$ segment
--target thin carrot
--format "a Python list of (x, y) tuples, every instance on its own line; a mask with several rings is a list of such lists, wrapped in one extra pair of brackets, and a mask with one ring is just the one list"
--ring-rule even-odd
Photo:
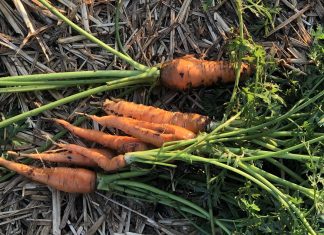
[(38, 160), (48, 161), (58, 163), (67, 163), (76, 165), (92, 167), (96, 167), (97, 165), (94, 161), (80, 154), (70, 151), (65, 150), (62, 150), (54, 152), (32, 153), (19, 153), (12, 151), (8, 151), (7, 154), (11, 156), (18, 157), (26, 157)]
[(138, 120), (150, 122), (155, 123), (176, 125), (187, 129), (195, 133), (203, 131), (210, 121), (208, 117), (202, 115), (191, 113), (172, 112), (161, 109), (151, 106), (147, 106), (130, 102), (120, 100), (116, 101), (109, 100), (107, 99), (103, 104), (104, 111), (108, 114), (116, 114), (125, 116), (133, 118)]
[(123, 131), (124, 132), (145, 142), (148, 143), (152, 144), (158, 147), (162, 146), (165, 142), (169, 142), (172, 141), (177, 140), (174, 134), (166, 134), (160, 133), (156, 131), (138, 126), (131, 122), (128, 122), (127, 118), (123, 117), (120, 117), (113, 115), (106, 116), (100, 117), (93, 115), (86, 115), (89, 117), (93, 120), (104, 126), (116, 128)]
[(18, 163), (10, 161), (0, 157), (0, 166), (4, 167), (28, 178), (34, 181), (45, 184), (54, 188), (65, 192), (76, 193), (89, 193), (94, 191), (96, 186), (96, 173), (92, 171), (86, 169), (80, 168), (56, 167), (50, 168), (39, 168)]
[(68, 122), (64, 120), (58, 119), (50, 119), (61, 125), (75, 135), (83, 138), (87, 140), (95, 142), (100, 144), (111, 149), (117, 150), (117, 152), (122, 153), (130, 152), (147, 150), (148, 146), (144, 143), (138, 139), (132, 137), (126, 136), (118, 136), (112, 135), (95, 130), (81, 128), (73, 125)]
[[(196, 59), (193, 55), (188, 55), (166, 62), (162, 65), (160, 78), (163, 85), (170, 88), (184, 90), (197, 87), (204, 86), (210, 86), (214, 84), (221, 83), (230, 83), (235, 81), (235, 69), (233, 63), (225, 61), (209, 61), (200, 59)], [(252, 73), (252, 69), (246, 64), (242, 64), (241, 71), (241, 76), (243, 79), (249, 77)]]
[(191, 131), (182, 127), (177, 126), (169, 124), (163, 124), (155, 123), (144, 121), (137, 120), (132, 118), (124, 117), (122, 117), (123, 121), (126, 122), (131, 123), (139, 127), (152, 130), (162, 134), (173, 134), (175, 138), (176, 139), (180, 140), (185, 139), (190, 139), (195, 138), (196, 134)]
[(62, 148), (82, 155), (88, 158), (97, 163), (99, 167), (106, 171), (114, 171), (124, 167), (127, 165), (126, 163), (123, 155), (119, 155), (115, 157), (109, 158), (104, 154), (101, 153), (97, 151), (93, 151), (92, 149), (86, 148), (78, 145), (72, 144), (58, 144), (58, 146)]

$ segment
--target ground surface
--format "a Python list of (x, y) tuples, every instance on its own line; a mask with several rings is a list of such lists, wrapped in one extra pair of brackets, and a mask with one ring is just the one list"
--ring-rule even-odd
[[(0, 182), (0, 234), (123, 234), (129, 232), (151, 234), (197, 234), (196, 230), (188, 218), (184, 217), (175, 210), (153, 203), (146, 203), (130, 198), (121, 197), (112, 193), (99, 191), (89, 195), (73, 195), (52, 190), (45, 186), (33, 183), (19, 176), (14, 176)], [(226, 47), (230, 39), (238, 34), (238, 21), (235, 9), (235, 1), (199, 1), (195, 0), (173, 1), (131, 1), (125, 0), (121, 9), (120, 22), (121, 41), (125, 49), (134, 59), (148, 65), (152, 65), (187, 54), (194, 54), (201, 58), (216, 59), (228, 58), (230, 53)], [(19, 75), (44, 72), (56, 72), (88, 70), (124, 69), (128, 67), (113, 56), (81, 37), (40, 5), (37, 0), (0, 0), (0, 76)], [(161, 88), (152, 89), (139, 87), (133, 90), (122, 90), (104, 93), (47, 111), (42, 115), (28, 119), (25, 126), (12, 137), (15, 131), (11, 128), (0, 131), (1, 151), (12, 149), (32, 152), (37, 147), (41, 146), (56, 133), (62, 130), (40, 117), (58, 117), (71, 120), (77, 116), (76, 112), (90, 112), (106, 97), (120, 97), (140, 103), (150, 104), (171, 110), (192, 111), (210, 115), (217, 119), (221, 119), (225, 104), (230, 98), (232, 85), (215, 88), (196, 89), (186, 92), (179, 92)], [(247, 9), (244, 18), (246, 36), (253, 36), (254, 41), (264, 47), (268, 53), (285, 73), (305, 74), (305, 69), (309, 61), (307, 54), (311, 40), (310, 31), (323, 20), (324, 8), (323, 1), (299, 1), (278, 0), (264, 2), (272, 11), (278, 6), (279, 12), (270, 11), (273, 23), (265, 23), (270, 19), (253, 14)], [(50, 0), (62, 12), (89, 32), (93, 33), (106, 43), (116, 48), (114, 22), (116, 1), (95, 0), (83, 1)], [(72, 94), (86, 86), (78, 88), (66, 88), (59, 90), (19, 93), (0, 93), (0, 113), (2, 117), (23, 112)], [(190, 198), (196, 196), (186, 194), (169, 180), (162, 183), (163, 187), (171, 189)], [(90, 146), (86, 142), (67, 134), (60, 140)], [(93, 123), (82, 123), (83, 127), (93, 127)], [(164, 170), (172, 179), (174, 171)], [(183, 168), (178, 171), (189, 172), (194, 169)], [(207, 11), (202, 8), (205, 3)], [(23, 13), (22, 6), (28, 14)]]

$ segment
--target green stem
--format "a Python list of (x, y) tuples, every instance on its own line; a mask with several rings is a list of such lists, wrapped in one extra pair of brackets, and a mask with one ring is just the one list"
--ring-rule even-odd
[[(227, 147), (223, 150), (227, 149), (236, 154), (242, 154), (242, 152), (243, 150), (245, 154), (249, 155), (253, 155), (255, 157), (245, 157), (240, 160), (242, 161), (248, 161), (259, 160), (258, 158), (259, 156), (263, 156), (269, 154), (273, 154), (277, 152), (259, 150), (243, 149), (239, 148)], [(317, 156), (312, 156), (300, 154), (284, 153), (280, 154), (282, 155), (275, 155), (271, 157), (278, 158), (287, 159), (300, 161), (304, 160), (311, 161), (320, 161), (321, 159), (321, 157)]]
[[(172, 200), (168, 200), (163, 198), (158, 198), (157, 199), (155, 195), (149, 195), (139, 191), (125, 187), (113, 184), (110, 184), (109, 189), (102, 189), (105, 190), (113, 189), (111, 190), (122, 192), (127, 194), (128, 195), (132, 195), (134, 199), (145, 201), (153, 203), (158, 203), (174, 208), (187, 214), (191, 214), (204, 219), (209, 219), (195, 210), (191, 209), (191, 208), (175, 204)], [(200, 227), (199, 230), (203, 232), (205, 234), (209, 234), (204, 231), (202, 231)], [(120, 195), (124, 197), (126, 196), (122, 195)], [(216, 220), (215, 218), (214, 223)]]
[[(237, 59), (237, 63), (234, 64), (238, 67), (235, 68), (235, 82), (232, 94), (229, 103), (231, 104), (233, 103), (237, 93), (239, 86), (239, 82), (241, 75), (242, 59), (243, 55), (241, 50), (239, 49), (237, 53), (238, 53)], [(242, 4), (241, 0), (236, 0), (236, 8), (239, 20), (240, 37), (240, 41), (242, 44), (244, 39), (243, 26), (243, 19)], [(224, 118), (226, 119), (231, 107), (231, 105), (228, 105), (226, 112), (226, 114)]]
[[(186, 159), (191, 163), (191, 159), (195, 157), (195, 155), (178, 151), (169, 152), (159, 149), (152, 149), (154, 150), (149, 150), (129, 153), (125, 154), (125, 159), (128, 164), (138, 161), (140, 162), (145, 161), (154, 163), (154, 161), (162, 162), (166, 162), (170, 160), (170, 159), (175, 160), (181, 160)], [(228, 157), (224, 158), (224, 153), (231, 152), (237, 155), (237, 154), (242, 155), (242, 154), (247, 155), (239, 159), (243, 162), (254, 160), (259, 156), (262, 156), (266, 154), (271, 154), (276, 152), (260, 150), (243, 149), (239, 148), (229, 147), (219, 147), (219, 153), (212, 152), (208, 149), (200, 149), (204, 152), (219, 157), (218, 159), (213, 158), (209, 159), (210, 161), (225, 162), (235, 161), (235, 159), (229, 159)], [(282, 153), (284, 154), (272, 156), (278, 158), (288, 159), (300, 161), (306, 160), (307, 161), (320, 161), (321, 157), (317, 156), (313, 156), (298, 154), (286, 153)], [(254, 157), (247, 157), (251, 155)]]
[[(301, 178), (301, 177), (284, 165), (272, 158), (267, 158), (266, 160), (278, 167), (285, 172), (290, 175), (301, 183), (305, 181)], [(252, 142), (269, 149), (273, 151), (279, 151), (280, 149), (272, 145), (259, 140), (252, 140)]]
[(233, 116), (229, 119), (220, 125), (216, 127), (213, 131), (206, 135), (201, 138), (196, 138), (196, 141), (190, 146), (182, 151), (183, 152), (192, 152), (195, 148), (196, 147), (207, 139), (213, 135), (214, 135), (222, 129), (229, 125), (230, 125), (231, 121), (232, 122), (240, 116), (241, 112), (239, 112)]
[[(214, 218), (213, 211), (211, 194), (211, 190), (210, 186), (211, 184), (210, 169), (210, 165), (205, 164), (206, 174), (206, 181), (208, 197), (208, 210), (210, 218)], [(212, 220), (210, 220), (210, 223), (212, 235), (215, 235), (216, 233), (214, 224)]]
[(278, 161), (272, 158), (267, 158), (266, 160), (272, 164), (276, 166), (281, 170), (285, 172), (296, 180), (300, 183), (302, 183), (306, 181), (297, 174), (286, 166)]
[[(304, 132), (298, 131), (278, 131), (270, 133), (266, 136), (273, 137), (287, 137), (298, 136), (302, 134), (306, 134)], [(311, 134), (313, 135), (311, 136), (318, 137), (324, 135), (324, 133), (315, 132)]]
[(145, 83), (150, 84), (154, 83), (159, 74), (157, 68), (152, 68), (152, 69), (139, 75), (114, 81), (109, 82), (105, 85), (94, 88), (81, 92), (47, 104), (40, 107), (7, 119), (0, 122), (0, 128), (3, 128), (9, 125), (14, 123), (25, 119), (32, 116), (35, 116), (47, 110), (49, 110), (61, 105), (74, 101), (78, 99), (82, 98), (98, 93), (110, 90), (116, 89), (123, 88), (130, 85)]
[(117, 56), (128, 63), (133, 66), (137, 69), (140, 70), (145, 71), (149, 68), (148, 67), (139, 63), (135, 61), (131, 58), (114, 49), (84, 30), (82, 28), (75, 24), (65, 16), (62, 14), (46, 0), (39, 0), (45, 7), (55, 15), (66, 23), (72, 28), (85, 37), (94, 43), (95, 43), (103, 48), (109, 52)]
[(163, 196), (167, 198), (169, 198), (182, 204), (192, 208), (203, 215), (207, 218), (209, 217), (209, 214), (202, 208), (195, 204), (184, 199), (180, 197), (169, 193), (151, 186), (146, 184), (134, 181), (124, 180), (117, 180), (113, 182), (115, 184), (123, 186), (132, 187), (143, 189), (151, 192), (155, 194)]
[[(210, 233), (206, 231), (198, 225), (191, 220), (188, 216), (187, 214), (180, 210), (178, 210), (179, 213), (193, 225), (191, 226), (194, 226), (195, 227), (198, 232), (199, 230), (200, 234), (202, 234), (209, 235)], [(210, 220), (214, 227), (214, 223), (215, 224), (213, 220)]]
[(52, 86), (50, 85), (58, 86), (71, 85), (76, 86), (80, 85), (91, 84), (106, 83), (110, 81), (117, 80), (116, 78), (99, 78), (101, 79), (97, 79), (77, 80), (73, 80), (53, 81), (5, 81), (0, 83), (0, 86), (30, 86), (32, 85), (39, 86), (47, 85)]
[[(130, 187), (134, 187), (146, 190), (158, 195), (160, 195), (180, 203), (186, 206), (195, 210), (205, 217), (205, 218), (209, 218), (209, 213), (199, 206), (178, 196), (169, 193), (151, 186), (141, 183), (132, 181), (124, 180), (118, 180), (114, 182), (114, 184), (124, 186)], [(215, 220), (215, 223), (223, 229), (227, 234), (231, 234), (231, 232), (226, 228), (227, 227), (217, 220)]]
[(289, 117), (293, 114), (296, 113), (309, 105), (314, 102), (318, 99), (324, 96), (324, 90), (322, 90), (322, 91), (307, 101), (297, 106), (298, 107), (294, 106), (293, 108), (283, 115), (280, 116), (262, 124), (256, 125), (256, 126), (245, 129), (229, 132), (220, 134), (216, 136), (213, 136), (213, 138), (220, 138), (227, 137), (240, 134), (246, 133), (253, 132), (262, 128), (264, 128), (273, 124), (275, 124)]
[(12, 87), (0, 88), (0, 94), (3, 93), (8, 93), (25, 92), (36, 91), (47, 90), (56, 89), (65, 88), (68, 86), (64, 85), (52, 85), (46, 86), (48, 85), (45, 85), (41, 86), (30, 86), (16, 87)]
[[(243, 171), (228, 165), (217, 161), (217, 160), (212, 159), (208, 159), (206, 158), (193, 155), (187, 156), (182, 155), (178, 155), (176, 160), (181, 160), (181, 161), (193, 163), (194, 162), (212, 164), (217, 166), (234, 172), (252, 181), (271, 194), (276, 198), (284, 205), (288, 208), (288, 204), (283, 200), (267, 186), (265, 185), (260, 181), (254, 177), (244, 172)], [(124, 155), (126, 159), (127, 157), (125, 156), (132, 157), (133, 157), (133, 161), (136, 161), (136, 157), (133, 155), (137, 153), (133, 153), (132, 152), (133, 156), (129, 156), (129, 154)], [(162, 160), (158, 158), (155, 160), (157, 161)], [(160, 155), (156, 157), (162, 157)], [(149, 157), (147, 156), (142, 156), (145, 157)]]
[(314, 200), (315, 193), (313, 189), (310, 189), (296, 184), (289, 181), (283, 179), (277, 176), (267, 172), (263, 170), (252, 165), (248, 166), (255, 172), (272, 181), (287, 187), (301, 192), (311, 199)]
[(301, 211), (293, 204), (289, 198), (273, 185), (267, 180), (259, 174), (254, 171), (252, 167), (247, 164), (240, 162), (238, 163), (240, 167), (248, 172), (263, 183), (265, 185), (271, 189), (271, 191), (272, 191), (285, 201), (285, 203), (289, 205), (289, 206), (299, 218), (305, 227), (309, 232), (311, 234), (316, 235), (316, 233), (310, 225), (306, 219)]
[[(257, 156), (249, 157), (245, 157), (246, 161), (252, 161), (269, 158), (272, 157), (277, 157), (283, 154), (287, 154), (289, 152), (302, 148), (306, 146), (314, 143), (323, 141), (324, 139), (324, 135), (319, 137), (318, 137), (304, 142), (281, 150), (273, 152), (271, 152)], [(312, 159), (312, 156), (309, 157)]]
[(97, 173), (97, 189), (100, 189), (98, 190), (109, 188), (109, 184), (114, 182), (116, 180), (124, 179), (128, 179), (132, 178), (146, 175), (150, 173), (152, 171), (148, 170), (143, 170), (139, 171), (134, 171), (118, 173), (109, 175)]
[(120, 38), (119, 27), (120, 12), (120, 8), (122, 4), (122, 0), (118, 0), (116, 1), (115, 18), (115, 36), (119, 50), (124, 54), (129, 57), (130, 57), (125, 51)]
[(243, 40), (244, 40), (244, 33), (243, 16), (243, 10), (242, 1), (240, 0), (236, 0), (236, 8), (238, 16), (239, 22), (239, 29), (240, 39)]
[(61, 80), (87, 78), (109, 77), (123, 78), (126, 77), (134, 76), (138, 75), (142, 73), (141, 71), (129, 70), (100, 70), (96, 71), (87, 71), (67, 72), (51, 73), (47, 74), (43, 74), (21, 75), (15, 76), (1, 77), (0, 80), (0, 85), (1, 85), (3, 81), (24, 81), (24, 79), (29, 80), (27, 81), (44, 80)]

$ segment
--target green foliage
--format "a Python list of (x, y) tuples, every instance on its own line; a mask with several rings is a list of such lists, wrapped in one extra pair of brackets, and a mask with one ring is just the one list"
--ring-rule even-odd
[(313, 39), (313, 43), (309, 56), (314, 63), (317, 68), (317, 69), (319, 72), (323, 72), (324, 70), (324, 33), (323, 28), (322, 26), (318, 26), (317, 30), (314, 31), (313, 29), (312, 33)]
[(206, 11), (212, 6), (212, 4), (213, 0), (204, 0), (202, 4), (203, 10)]
[(264, 35), (267, 35), (271, 30), (274, 26), (274, 22), (273, 15), (274, 15), (280, 12), (280, 8), (278, 7), (268, 6), (263, 3), (266, 1), (260, 1), (262, 0), (257, 1), (251, 0), (247, 0), (247, 1), (244, 7), (245, 9), (250, 11), (257, 19), (253, 21), (253, 23), (249, 24), (253, 33), (257, 35), (258, 34), (262, 32), (263, 32)]

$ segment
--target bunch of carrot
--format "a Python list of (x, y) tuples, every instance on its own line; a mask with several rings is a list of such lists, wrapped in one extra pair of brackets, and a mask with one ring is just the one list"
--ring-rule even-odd
[[(172, 112), (157, 108), (120, 100), (106, 100), (103, 104), (103, 109), (109, 115), (101, 117), (93, 115), (85, 115), (89, 118), (103, 126), (118, 129), (130, 136), (121, 136), (108, 134), (100, 131), (82, 128), (75, 126), (64, 120), (58, 119), (51, 119), (56, 123), (61, 125), (72, 133), (77, 136), (104, 146), (105, 148), (88, 148), (73, 144), (56, 144), (60, 148), (42, 153), (31, 154), (8, 151), (7, 154), (15, 157), (26, 157), (34, 159), (59, 163), (66, 163), (88, 167), (98, 167), (106, 171), (114, 171), (124, 167), (127, 165), (123, 154), (128, 152), (141, 151), (156, 147), (160, 147), (167, 142), (195, 138), (197, 133), (204, 130), (209, 121), (208, 117), (197, 114), (191, 113)], [(87, 193), (95, 190), (96, 180), (96, 172), (81, 168), (61, 167), (43, 168), (39, 168), (10, 161), (0, 157), (0, 165), (18, 173), (30, 179), (53, 187), (62, 191), (68, 192)], [(117, 151), (117, 156), (113, 153)]]

